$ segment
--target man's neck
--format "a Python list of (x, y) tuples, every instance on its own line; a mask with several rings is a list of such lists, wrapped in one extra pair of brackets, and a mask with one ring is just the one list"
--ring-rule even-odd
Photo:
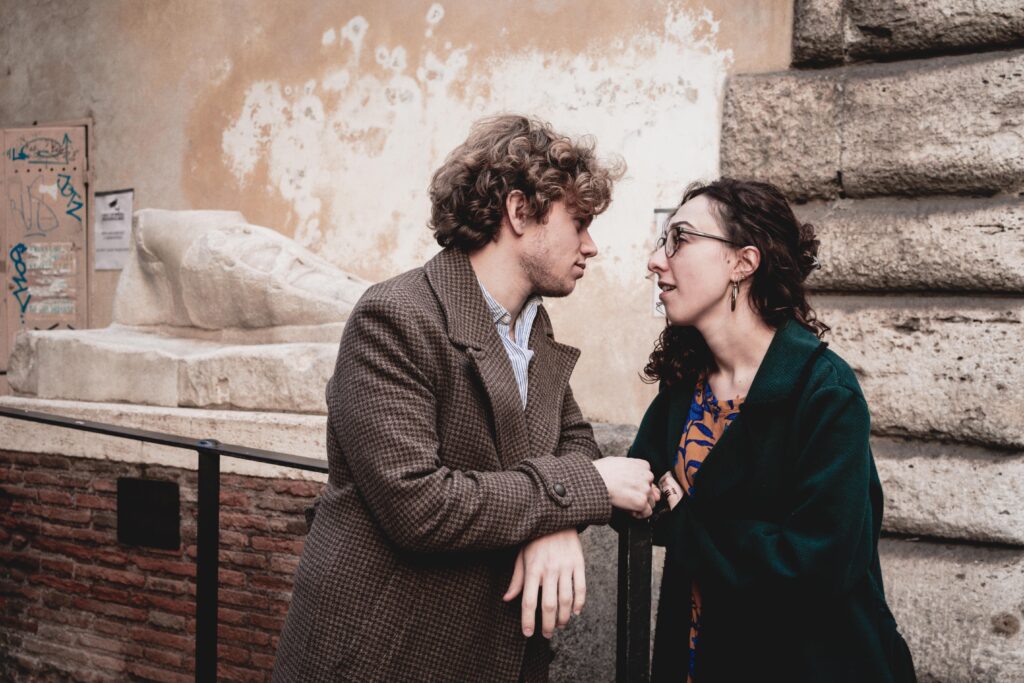
[(469, 259), (474, 272), (487, 291), (509, 314), (514, 324), (526, 301), (532, 293), (529, 283), (522, 273), (518, 261), (498, 247), (497, 243), (493, 242), (470, 254)]

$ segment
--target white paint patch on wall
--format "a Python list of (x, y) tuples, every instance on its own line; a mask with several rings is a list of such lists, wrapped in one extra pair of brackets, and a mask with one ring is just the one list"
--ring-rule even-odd
[[(431, 174), (454, 146), (464, 139), (473, 120), (505, 110), (539, 115), (564, 132), (597, 136), (599, 152), (622, 154), (629, 166), (628, 176), (618, 185), (611, 210), (594, 225), (604, 271), (620, 282), (633, 281), (642, 270), (651, 241), (651, 209), (675, 203), (685, 183), (717, 174), (721, 92), (732, 52), (716, 48), (718, 24), (708, 11), (696, 16), (670, 7), (660, 29), (625, 37), (582, 53), (513, 51), (479, 64), (472, 63), (473, 45), (446, 46), (438, 51), (434, 39), (419, 45), (378, 45), (369, 64), (361, 59), (362, 44), (373, 28), (359, 16), (340, 29), (340, 64), (300, 87), (269, 81), (252, 83), (237, 117), (221, 139), (227, 165), (243, 186), (261, 161), (267, 164), (271, 186), (294, 206), (297, 239), (341, 267), (379, 280), (420, 264), (437, 248), (424, 224), (429, 215), (427, 188)], [(444, 8), (436, 4), (425, 17), (427, 33), (443, 30)]]

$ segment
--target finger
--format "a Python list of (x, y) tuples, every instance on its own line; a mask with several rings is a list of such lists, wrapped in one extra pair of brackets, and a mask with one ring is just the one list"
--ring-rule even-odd
[(573, 589), (574, 593), (573, 610), (574, 614), (578, 615), (581, 613), (586, 601), (586, 589), (585, 568), (582, 561), (578, 563), (573, 572)]
[(561, 628), (566, 626), (571, 618), (573, 605), (573, 573), (572, 568), (566, 568), (560, 575), (558, 579), (558, 600), (557, 625)]
[(645, 505), (644, 510), (640, 514), (642, 518), (646, 518), (650, 517), (653, 513), (653, 508), (649, 505)]
[(525, 573), (523, 557), (523, 552), (520, 550), (514, 563), (514, 571), (508, 588), (502, 599), (507, 602), (515, 598), (522, 590), (524, 581)]
[(521, 612), (522, 629), (524, 636), (529, 637), (533, 635), (535, 627), (535, 616), (537, 605), (537, 596), (539, 588), (539, 577), (535, 571), (531, 570), (527, 570), (524, 582)]
[(652, 492), (654, 496), (654, 501), (656, 502), (661, 499), (662, 496), (661, 489), (656, 486), (652, 484), (651, 489), (652, 487)]
[(553, 636), (556, 618), (558, 595), (558, 576), (553, 573), (549, 573), (544, 576), (541, 588), (541, 608), (542, 630), (543, 634), (547, 639)]

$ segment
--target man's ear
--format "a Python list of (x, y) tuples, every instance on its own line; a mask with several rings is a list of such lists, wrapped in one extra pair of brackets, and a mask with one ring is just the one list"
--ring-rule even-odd
[(753, 246), (745, 246), (735, 251), (737, 259), (733, 269), (735, 277), (739, 280), (745, 280), (754, 274), (760, 265), (761, 257), (759, 249)]
[(513, 232), (518, 236), (522, 236), (525, 231), (526, 221), (525, 217), (526, 199), (524, 194), (519, 190), (513, 190), (506, 196), (505, 205), (506, 217)]

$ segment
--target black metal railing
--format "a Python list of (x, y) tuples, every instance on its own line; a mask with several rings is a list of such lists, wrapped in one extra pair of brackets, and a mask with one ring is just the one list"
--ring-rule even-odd
[[(324, 460), (222, 443), (213, 438), (197, 439), (9, 407), (0, 407), (0, 417), (4, 417), (193, 451), (198, 454), (195, 677), (199, 683), (214, 682), (217, 674), (220, 477), (220, 457), (224, 456), (296, 469), (326, 473), (329, 468)], [(650, 680), (651, 534), (646, 522), (630, 520), (621, 525), (619, 533), (617, 616), (617, 644), (616, 683), (646, 683)]]

